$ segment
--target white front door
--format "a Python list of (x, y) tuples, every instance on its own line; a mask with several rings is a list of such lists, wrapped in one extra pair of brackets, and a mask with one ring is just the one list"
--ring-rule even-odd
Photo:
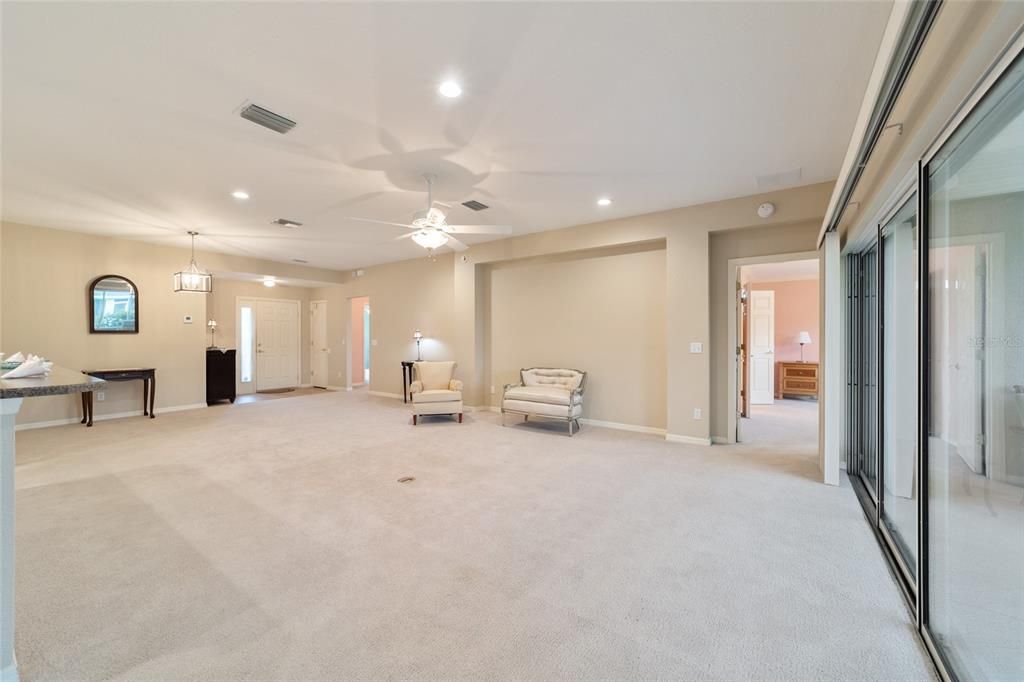
[(295, 387), (300, 384), (299, 375), (298, 301), (266, 301), (260, 300), (256, 305), (257, 390), (269, 390), (282, 388)]
[(312, 382), (315, 387), (327, 388), (329, 379), (328, 362), (329, 350), (327, 340), (327, 304), (323, 301), (316, 301), (311, 303), (311, 350)]
[(748, 313), (749, 319), (749, 339), (750, 343), (749, 362), (750, 379), (749, 383), (751, 404), (774, 404), (774, 291), (754, 291), (750, 292)]

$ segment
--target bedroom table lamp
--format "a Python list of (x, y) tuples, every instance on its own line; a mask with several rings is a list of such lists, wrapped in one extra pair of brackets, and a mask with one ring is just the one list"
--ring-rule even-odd
[(799, 343), (801, 352), (801, 362), (804, 362), (804, 354), (803, 356), (804, 345), (813, 343), (809, 332), (805, 331), (800, 331), (797, 338), (797, 342)]

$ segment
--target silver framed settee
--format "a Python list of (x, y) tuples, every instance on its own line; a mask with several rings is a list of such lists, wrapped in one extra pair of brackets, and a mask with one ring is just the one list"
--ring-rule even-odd
[(564, 368), (547, 368), (536, 367), (520, 369), (520, 384), (506, 384), (503, 388), (501, 406), (502, 422), (504, 426), (506, 414), (520, 414), (528, 421), (530, 417), (558, 420), (567, 422), (569, 435), (573, 436), (575, 424), (577, 432), (580, 427), (579, 420), (582, 415), (583, 397), (587, 373), (580, 370)]

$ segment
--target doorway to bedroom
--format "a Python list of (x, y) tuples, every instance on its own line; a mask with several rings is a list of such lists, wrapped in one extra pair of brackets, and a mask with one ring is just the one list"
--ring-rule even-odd
[(370, 380), (371, 354), (371, 310), (369, 297), (350, 298), (350, 312), (348, 350), (348, 364), (349, 370), (347, 374), (348, 388), (369, 386)]
[(819, 261), (815, 253), (797, 258), (795, 253), (736, 264), (736, 383), (735, 436), (737, 442), (765, 444), (784, 441), (789, 444), (798, 444), (810, 454), (817, 454), (820, 376), (819, 357), (820, 338), (819, 279)]

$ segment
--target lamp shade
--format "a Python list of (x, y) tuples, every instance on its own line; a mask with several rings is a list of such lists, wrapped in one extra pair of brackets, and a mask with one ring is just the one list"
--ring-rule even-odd
[(811, 344), (812, 340), (809, 332), (805, 331), (800, 331), (797, 338), (797, 343), (802, 345), (805, 344)]
[(414, 340), (419, 341), (423, 338), (423, 335), (419, 329), (416, 329), (413, 336)]

